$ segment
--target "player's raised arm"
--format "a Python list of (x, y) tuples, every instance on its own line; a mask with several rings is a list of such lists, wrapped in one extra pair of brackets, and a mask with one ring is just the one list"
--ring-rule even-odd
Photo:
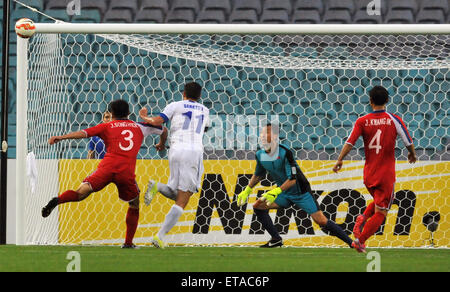
[(147, 108), (143, 107), (139, 112), (139, 115), (143, 121), (144, 120), (147, 124), (148, 123), (154, 126), (159, 126), (163, 125), (166, 121), (165, 120), (162, 116), (148, 117), (148, 112)]
[(155, 147), (158, 151), (163, 151), (165, 149), (165, 145), (167, 140), (168, 134), (168, 129), (165, 127), (163, 127), (163, 131), (161, 135), (160, 133), (160, 138), (159, 143), (156, 144)]
[(60, 136), (53, 136), (49, 138), (48, 142), (51, 146), (52, 145), (61, 141), (61, 140), (72, 139), (78, 139), (87, 138), (87, 135), (85, 131), (75, 131), (77, 132), (73, 132)]
[(351, 144), (345, 143), (338, 158), (335, 165), (334, 165), (333, 170), (336, 174), (339, 170), (341, 170), (343, 164), (343, 160), (353, 147)]

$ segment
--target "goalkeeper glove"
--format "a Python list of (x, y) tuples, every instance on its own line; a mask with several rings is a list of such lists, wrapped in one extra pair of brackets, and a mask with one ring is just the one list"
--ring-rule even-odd
[(238, 196), (237, 199), (237, 205), (240, 206), (244, 205), (247, 201), (248, 197), (252, 191), (252, 187), (251, 189), (248, 185)]
[(279, 194), (282, 193), (282, 189), (279, 187), (276, 188), (263, 194), (261, 199), (259, 200), (264, 201), (266, 201), (266, 205), (269, 206), (273, 203)]

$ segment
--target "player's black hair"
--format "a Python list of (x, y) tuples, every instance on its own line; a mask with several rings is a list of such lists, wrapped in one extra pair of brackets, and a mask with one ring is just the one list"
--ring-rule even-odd
[(190, 99), (196, 100), (200, 99), (202, 88), (198, 83), (194, 82), (190, 82), (190, 83), (185, 84), (184, 89), (185, 96)]
[(382, 86), (376, 85), (378, 86), (374, 86), (369, 92), (370, 99), (373, 104), (378, 105), (383, 105), (387, 103), (388, 101), (389, 95), (387, 89)]
[(122, 119), (127, 118), (130, 113), (129, 110), (129, 105), (126, 101), (119, 99), (120, 100), (116, 100), (110, 103), (109, 108), (109, 110), (116, 119)]

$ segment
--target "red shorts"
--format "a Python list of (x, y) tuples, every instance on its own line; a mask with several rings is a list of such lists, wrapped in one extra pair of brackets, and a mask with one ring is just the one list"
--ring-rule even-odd
[(379, 185), (372, 187), (367, 187), (368, 190), (374, 199), (375, 206), (376, 206), (381, 209), (389, 210), (391, 207), (394, 197), (394, 183), (390, 184), (387, 184)]
[(108, 167), (100, 167), (82, 181), (85, 183), (89, 183), (93, 191), (96, 192), (101, 190), (109, 184), (114, 183), (117, 187), (120, 199), (127, 202), (134, 200), (135, 198), (139, 196), (140, 192), (139, 188), (135, 180), (135, 174), (128, 172), (116, 172), (112, 170)]

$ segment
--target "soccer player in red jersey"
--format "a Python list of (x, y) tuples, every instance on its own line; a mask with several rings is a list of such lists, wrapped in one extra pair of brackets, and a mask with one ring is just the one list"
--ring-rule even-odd
[(85, 178), (80, 186), (77, 190), (68, 190), (57, 197), (51, 199), (47, 205), (42, 209), (42, 217), (48, 217), (52, 211), (57, 205), (69, 202), (76, 202), (81, 201), (88, 197), (91, 193), (100, 191), (110, 183), (114, 183), (117, 187), (120, 199), (130, 204), (126, 216), (126, 224), (127, 228), (125, 242), (122, 246), (124, 248), (135, 248), (133, 241), (134, 235), (137, 227), (139, 215), (139, 197), (140, 191), (135, 179), (135, 170), (137, 155), (145, 136), (152, 134), (156, 134), (160, 135), (160, 139), (159, 144), (164, 145), (167, 138), (167, 128), (161, 126), (157, 127), (144, 123), (137, 123), (128, 119), (129, 111), (129, 106), (127, 102), (123, 100), (115, 100), (110, 105), (110, 111), (112, 114), (112, 121), (107, 123), (102, 123), (94, 127), (60, 136), (52, 136), (48, 142), (51, 145), (66, 139), (78, 139), (96, 136), (100, 137), (104, 141), (106, 148), (106, 154), (95, 171)]
[(388, 101), (388, 92), (383, 86), (376, 86), (369, 91), (370, 102), (373, 112), (362, 117), (358, 118), (349, 137), (344, 146), (333, 169), (336, 173), (342, 168), (343, 160), (353, 147), (360, 136), (363, 137), (365, 153), (365, 164), (363, 174), (364, 183), (374, 200), (366, 209), (363, 214), (357, 217), (353, 231), (356, 239), (351, 245), (359, 252), (365, 252), (365, 241), (375, 233), (384, 221), (391, 206), (394, 195), (394, 186), (396, 178), (395, 173), (395, 148), (397, 136), (400, 136), (404, 144), (408, 150), (408, 159), (409, 163), (415, 163), (417, 159), (414, 146), (411, 138), (404, 123), (400, 117), (391, 113), (386, 112), (386, 105)]

